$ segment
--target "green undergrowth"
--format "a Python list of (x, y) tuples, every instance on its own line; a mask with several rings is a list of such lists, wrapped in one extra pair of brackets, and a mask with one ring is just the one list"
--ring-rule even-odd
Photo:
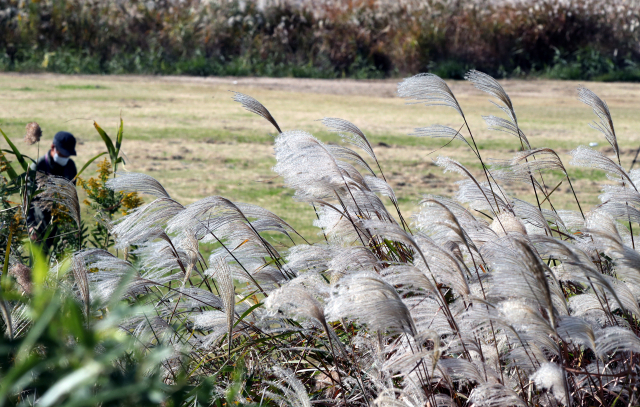
[[(337, 70), (330, 65), (314, 66), (309, 62), (302, 64), (294, 62), (281, 62), (252, 58), (239, 57), (228, 60), (199, 56), (176, 61), (160, 59), (155, 61), (150, 55), (123, 54), (105, 64), (101, 63), (99, 55), (90, 55), (70, 49), (63, 49), (53, 52), (35, 52), (18, 59), (10, 60), (6, 54), (0, 54), (0, 71), (9, 72), (32, 73), (46, 72), (68, 74), (121, 74), (162, 75), (217, 76), (235, 76), (282, 77), (328, 79), (348, 78), (365, 79), (400, 78), (404, 74), (396, 69), (389, 71), (381, 69), (371, 62), (359, 60), (344, 70)], [(503, 78), (541, 78), (567, 80), (583, 80), (607, 82), (640, 82), (640, 68), (636, 59), (628, 59), (616, 60), (591, 48), (584, 48), (572, 53), (559, 53), (549, 62), (529, 68), (524, 68), (518, 65), (508, 68), (497, 66), (496, 77)], [(461, 62), (454, 60), (430, 61), (425, 70), (447, 79), (463, 79), (464, 72), (477, 68), (479, 64)], [(97, 86), (86, 85), (68, 88), (63, 85), (57, 89), (105, 89)], [(31, 88), (22, 88), (18, 90), (28, 91), (36, 90)], [(134, 65), (129, 61), (137, 61)]]

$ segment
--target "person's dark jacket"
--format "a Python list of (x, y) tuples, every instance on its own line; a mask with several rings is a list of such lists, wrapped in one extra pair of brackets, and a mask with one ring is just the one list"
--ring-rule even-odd
[(63, 177), (75, 184), (75, 178), (77, 174), (77, 170), (74, 161), (70, 159), (65, 167), (58, 164), (54, 161), (50, 151), (38, 159), (34, 168), (32, 163), (32, 170), (35, 169), (38, 172), (42, 172), (46, 174)]
[[(36, 163), (31, 165), (29, 177), (33, 180), (38, 172), (56, 176), (63, 177), (75, 184), (76, 182), (75, 178), (77, 174), (77, 169), (73, 160), (70, 159), (65, 166), (61, 166), (54, 161), (50, 151), (38, 159)], [(38, 236), (43, 237), (51, 220), (51, 212), (43, 209), (37, 206), (32, 203), (29, 209), (27, 219), (27, 226), (35, 228)], [(55, 235), (55, 229), (50, 234), (46, 246), (49, 245)], [(35, 200), (39, 199), (36, 196)]]

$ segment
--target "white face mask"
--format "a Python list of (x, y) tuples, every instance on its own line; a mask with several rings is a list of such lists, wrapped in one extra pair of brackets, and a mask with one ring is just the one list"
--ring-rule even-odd
[(62, 166), (66, 166), (70, 158), (68, 157), (60, 157), (56, 151), (53, 155), (53, 161)]

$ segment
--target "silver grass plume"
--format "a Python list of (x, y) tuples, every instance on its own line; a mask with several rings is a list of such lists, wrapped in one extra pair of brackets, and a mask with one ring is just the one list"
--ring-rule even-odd
[(620, 154), (612, 118), (607, 103), (601, 99), (592, 91), (584, 87), (579, 87), (578, 90), (579, 100), (591, 107), (596, 115), (599, 119), (599, 122), (593, 122), (589, 124), (589, 126), (601, 132), (612, 147), (619, 161), (619, 156)]
[(633, 183), (629, 174), (621, 166), (599, 152), (585, 146), (580, 146), (570, 153), (573, 158), (570, 164), (583, 167), (600, 169), (625, 182), (628, 182), (633, 189), (638, 190)]
[(280, 405), (278, 406), (301, 407), (311, 407), (311, 402), (304, 386), (291, 370), (282, 368), (279, 366), (274, 366), (272, 369), (273, 373), (282, 381), (280, 382), (269, 381), (268, 384), (278, 389), (283, 394), (277, 394), (270, 391), (265, 391), (264, 394)]
[(478, 89), (496, 98), (503, 103), (506, 108), (505, 111), (513, 123), (517, 125), (517, 120), (511, 99), (498, 82), (491, 76), (476, 70), (471, 70), (465, 75), (465, 79), (469, 81)]
[[(567, 173), (563, 164), (556, 152), (549, 148), (537, 148), (516, 153), (511, 161), (511, 167), (515, 173), (523, 176), (528, 177), (539, 171), (550, 170), (559, 170), (566, 175)], [(536, 159), (527, 162), (527, 158), (534, 158)]]
[[(524, 201), (514, 198), (513, 201), (513, 206), (514, 214), (521, 219), (531, 225), (544, 231), (551, 236), (551, 230), (549, 226), (549, 222), (550, 220), (557, 225), (561, 225), (564, 229), (561, 219), (553, 211), (543, 212), (536, 206)], [(523, 235), (527, 233), (525, 228), (525, 232)]]
[(599, 197), (600, 201), (604, 203), (615, 202), (631, 205), (632, 204), (640, 207), (640, 193), (634, 189), (627, 188), (623, 186), (619, 185), (604, 185), (602, 188), (603, 193)]
[(482, 116), (489, 130), (496, 131), (504, 132), (512, 135), (518, 138), (522, 141), (524, 148), (530, 149), (531, 147), (529, 141), (525, 135), (512, 121), (495, 116), (490, 115), (488, 116)]
[(342, 160), (347, 160), (360, 166), (370, 172), (375, 177), (375, 173), (369, 165), (359, 154), (352, 150), (346, 147), (337, 145), (326, 145), (327, 149), (333, 154), (335, 158)]
[(88, 319), (90, 313), (90, 295), (89, 284), (87, 276), (88, 272), (85, 261), (85, 252), (78, 252), (73, 255), (72, 262), (72, 268), (74, 277), (84, 305), (84, 311)]
[(635, 223), (640, 223), (640, 211), (627, 203), (611, 201), (605, 201), (599, 208), (600, 210), (609, 214), (612, 218), (617, 220), (621, 222), (629, 221), (630, 220)]
[(525, 183), (529, 186), (533, 184), (534, 188), (542, 191), (544, 189), (540, 182), (530, 174), (530, 171), (527, 171), (523, 174), (519, 173), (515, 167), (511, 165), (511, 160), (490, 159), (490, 166), (492, 177), (496, 182), (500, 181), (508, 185), (514, 182), (518, 182)]
[(558, 402), (562, 402), (567, 406), (572, 406), (572, 400), (567, 384), (565, 373), (562, 367), (555, 363), (548, 362), (541, 365), (540, 367), (530, 378), (537, 386), (551, 392)]
[(188, 230), (195, 232), (198, 237), (202, 237), (223, 227), (230, 224), (244, 222), (245, 218), (240, 210), (232, 202), (225, 198), (220, 196), (209, 196), (191, 204), (167, 222), (167, 233), (180, 232)]
[[(456, 295), (467, 298), (469, 294), (469, 288), (465, 276), (469, 271), (464, 263), (459, 261), (453, 253), (443, 249), (427, 236), (421, 233), (417, 233), (414, 238), (418, 245), (421, 258), (414, 261), (415, 266), (422, 267), (423, 272), (428, 273), (432, 278), (433, 284), (437, 285), (437, 282), (443, 283), (450, 287)], [(428, 264), (424, 260), (428, 258)]]
[(408, 135), (420, 137), (441, 138), (456, 139), (465, 142), (470, 148), (471, 146), (467, 140), (459, 131), (447, 126), (437, 125), (433, 125), (427, 127), (415, 128), (413, 132)]
[(613, 352), (640, 352), (640, 341), (634, 332), (627, 328), (612, 326), (613, 327), (608, 327), (597, 333), (596, 340), (596, 354), (603, 359), (609, 354)]
[(302, 131), (288, 131), (279, 135), (275, 141), (275, 152), (277, 163), (273, 170), (284, 178), (285, 185), (296, 191), (296, 196), (303, 200), (310, 200), (325, 199), (333, 196), (334, 191), (345, 186), (345, 180), (335, 158), (330, 152), (325, 145), (310, 134)]
[(168, 222), (185, 209), (181, 204), (170, 198), (158, 198), (153, 201), (135, 209), (129, 214), (117, 220), (112, 230), (112, 234), (116, 237), (116, 248), (124, 248), (131, 245), (144, 243), (151, 239), (156, 239), (163, 233), (162, 229)]
[(334, 282), (338, 280), (344, 275), (353, 273), (358, 271), (371, 270), (378, 271), (382, 266), (380, 261), (372, 252), (368, 247), (360, 246), (350, 246), (346, 247), (338, 246), (331, 247), (331, 259), (327, 264), (328, 270), (331, 274), (331, 281)]
[(170, 196), (162, 185), (154, 178), (148, 175), (139, 173), (123, 172), (116, 173), (116, 178), (113, 178), (107, 181), (106, 186), (110, 189), (117, 192), (136, 192), (151, 195), (160, 198), (170, 198)]
[(513, 212), (513, 206), (510, 198), (502, 189), (498, 190), (495, 188), (491, 189), (487, 183), (480, 183), (473, 179), (465, 179), (457, 182), (458, 190), (455, 197), (460, 203), (468, 204), (471, 209), (482, 211), (492, 211), (495, 220), (497, 215), (503, 211), (509, 212)]
[(616, 273), (618, 278), (637, 287), (640, 287), (640, 254), (635, 250), (624, 243), (619, 235), (608, 233), (601, 231), (591, 231), (590, 234), (594, 239), (597, 246), (606, 254), (613, 259), (616, 265)]
[[(420, 203), (422, 206), (422, 211), (415, 217), (425, 233), (429, 233), (432, 238), (441, 244), (447, 244), (442, 240), (458, 245), (459, 243), (466, 247), (470, 255), (473, 255), (472, 249), (477, 253), (479, 252), (474, 242), (467, 233), (461, 222), (471, 229), (482, 229), (484, 225), (479, 222), (464, 208), (444, 198), (433, 196), (426, 196)], [(446, 235), (442, 237), (438, 230), (446, 231)], [(455, 241), (451, 241), (452, 235), (448, 232), (453, 232)], [(459, 255), (452, 250), (457, 257), (462, 257), (462, 252)], [(458, 213), (460, 218), (459, 220), (454, 211)]]
[[(479, 384), (487, 383), (487, 379), (485, 376), (485, 371), (493, 376), (492, 372), (488, 371), (485, 366), (482, 373), (476, 365), (462, 358), (442, 358), (438, 360), (438, 368), (452, 381), (468, 381), (475, 382)], [(498, 377), (490, 377), (494, 380)]]
[(573, 316), (563, 316), (558, 322), (557, 331), (559, 336), (564, 340), (568, 342), (572, 342), (590, 349), (595, 353), (596, 351), (595, 335), (592, 326), (582, 318)]
[(556, 238), (542, 235), (531, 235), (529, 239), (543, 258), (557, 259), (563, 262), (563, 267), (569, 266), (575, 268), (575, 275), (576, 281), (597, 285), (603, 289), (624, 309), (624, 307), (611, 284), (602, 273), (599, 272), (587, 254), (575, 246)]
[(282, 133), (282, 131), (277, 123), (269, 111), (262, 104), (252, 97), (238, 92), (234, 92), (233, 100), (239, 103), (248, 111), (264, 118), (268, 121), (277, 129), (278, 133)]
[(188, 259), (185, 273), (182, 285), (183, 288), (191, 276), (192, 272), (196, 266), (197, 262), (204, 259), (202, 255), (199, 250), (199, 242), (194, 232), (192, 231), (185, 231), (183, 237), (179, 243), (180, 248), (184, 250), (186, 254)]
[(407, 265), (394, 265), (396, 266), (391, 266), (384, 269), (380, 273), (384, 280), (390, 284), (396, 286), (405, 286), (405, 288), (411, 287), (417, 290), (424, 290), (436, 293), (437, 289), (432, 282), (432, 280), (421, 270), (415, 266)]
[(286, 315), (298, 319), (304, 319), (311, 320), (317, 327), (328, 331), (328, 329), (324, 313), (324, 306), (313, 296), (309, 290), (300, 284), (299, 279), (307, 279), (303, 276), (291, 281), (274, 291), (270, 292), (264, 303), (266, 309), (275, 315), (278, 311), (282, 312)]
[(406, 79), (399, 83), (397, 92), (400, 97), (410, 100), (417, 100), (413, 103), (423, 103), (428, 106), (446, 106), (454, 109), (464, 118), (462, 110), (456, 98), (444, 80), (434, 74), (426, 73), (422, 73)]
[(468, 178), (468, 186), (463, 190), (462, 186), (466, 185), (461, 183), (461, 188), (458, 195), (459, 198), (469, 194), (468, 199), (462, 199), (461, 202), (468, 202), (473, 201), (478, 202), (483, 199), (488, 204), (488, 208), (495, 214), (499, 213), (503, 209), (509, 210), (509, 205), (500, 197), (494, 192), (487, 187), (483, 187), (477, 179), (472, 175), (468, 169), (458, 162), (448, 157), (439, 156), (436, 160), (436, 164), (444, 169), (444, 172), (455, 172)]
[(56, 203), (64, 207), (75, 222), (78, 228), (80, 228), (81, 220), (81, 210), (76, 188), (74, 184), (65, 178), (49, 175), (39, 179), (39, 187), (44, 191), (38, 195), (38, 200), (33, 204), (43, 207), (49, 207)]
[(408, 309), (394, 288), (373, 272), (362, 272), (357, 274), (345, 277), (338, 282), (334, 293), (331, 297), (325, 311), (330, 320), (338, 320), (345, 317), (351, 317), (359, 319), (374, 331), (396, 333), (406, 333), (412, 336), (416, 334), (415, 326)]
[(495, 232), (497, 236), (502, 237), (514, 233), (525, 235), (527, 234), (526, 228), (522, 222), (519, 218), (512, 214), (507, 212), (503, 212), (496, 216), (491, 224), (491, 229)]
[(511, 99), (499, 83), (492, 77), (486, 74), (476, 70), (471, 70), (465, 75), (465, 79), (469, 81), (478, 89), (494, 97), (500, 101), (503, 105), (491, 102), (507, 114), (508, 120), (503, 119), (495, 116), (482, 116), (490, 130), (502, 131), (511, 134), (520, 139), (523, 144), (527, 148), (531, 147), (525, 135), (520, 130), (518, 125), (517, 118)]
[(364, 133), (356, 126), (352, 123), (342, 119), (336, 118), (323, 118), (321, 122), (332, 131), (338, 133), (342, 139), (344, 141), (360, 148), (366, 152), (369, 156), (377, 162), (377, 159), (372, 147)]
[(509, 406), (526, 407), (527, 405), (518, 395), (516, 392), (500, 384), (483, 384), (473, 389), (469, 397), (469, 401), (473, 406), (482, 407), (502, 407)]
[(222, 257), (218, 257), (215, 262), (211, 265), (214, 271), (213, 274), (214, 279), (218, 282), (219, 295), (223, 303), (227, 321), (227, 323), (229, 358), (231, 353), (232, 334), (233, 328), (235, 309), (235, 289), (228, 264)]
[(542, 291), (543, 298), (538, 300), (541, 306), (546, 308), (550, 324), (551, 327), (555, 329), (556, 324), (555, 320), (557, 312), (553, 304), (552, 295), (547, 279), (546, 273), (548, 268), (528, 242), (523, 239), (515, 238), (514, 242), (522, 255), (520, 258), (522, 265), (526, 267), (534, 277), (538, 284), (538, 288)]
[(286, 256), (287, 266), (297, 274), (304, 272), (320, 272), (324, 271), (328, 268), (327, 264), (330, 260), (331, 256), (329, 247), (324, 245), (312, 245), (307, 244), (303, 245), (297, 245), (290, 248)]
[(398, 201), (396, 196), (391, 186), (387, 182), (382, 179), (375, 177), (369, 176), (365, 176), (364, 179), (366, 185), (371, 191), (388, 197), (393, 203), (397, 205)]
[[(142, 291), (148, 286), (156, 285), (158, 282), (146, 279), (136, 274), (131, 280), (127, 282), (126, 286), (122, 286), (123, 279), (132, 274), (132, 264), (119, 258), (107, 251), (102, 249), (87, 249), (75, 254), (72, 263), (72, 267), (74, 267), (74, 275), (77, 279), (82, 279), (85, 275), (90, 287), (90, 293), (92, 298), (107, 302), (112, 300), (116, 294), (122, 297)], [(88, 269), (97, 269), (97, 272), (87, 273)], [(117, 290), (122, 288), (122, 292)], [(78, 277), (75, 276), (78, 272)]]

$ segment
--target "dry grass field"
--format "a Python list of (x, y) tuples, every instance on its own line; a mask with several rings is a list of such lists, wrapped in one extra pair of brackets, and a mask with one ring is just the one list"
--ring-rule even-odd
[[(114, 133), (120, 116), (124, 119), (125, 135), (123, 149), (127, 159), (126, 171), (144, 172), (157, 178), (175, 198), (186, 204), (209, 195), (222, 195), (233, 200), (254, 203), (274, 211), (312, 240), (319, 240), (311, 224), (315, 216), (310, 208), (285, 198), (293, 194), (270, 169), (275, 164), (272, 148), (274, 129), (266, 121), (245, 111), (231, 99), (233, 90), (248, 94), (259, 100), (268, 108), (284, 130), (298, 129), (309, 131), (325, 142), (337, 142), (339, 137), (327, 132), (318, 120), (324, 117), (339, 117), (353, 122), (368, 135), (406, 216), (415, 210), (423, 194), (454, 195), (457, 175), (445, 174), (432, 162), (439, 155), (449, 155), (479, 173), (480, 167), (470, 151), (457, 141), (437, 151), (447, 140), (417, 138), (408, 135), (414, 128), (440, 124), (458, 128), (462, 123), (456, 113), (450, 108), (407, 104), (395, 95), (397, 80), (372, 81), (248, 78), (219, 78), (28, 75), (0, 74), (0, 127), (32, 158), (38, 154), (37, 146), (27, 146), (20, 142), (27, 122), (38, 121), (44, 133), (40, 146), (40, 155), (58, 130), (74, 132), (80, 142), (76, 161), (79, 166), (104, 148), (92, 124), (93, 119), (108, 132)], [(579, 145), (597, 141), (597, 149), (607, 152), (607, 142), (587, 125), (594, 117), (592, 110), (577, 100), (577, 82), (506, 80), (501, 83), (512, 98), (521, 126), (533, 147), (551, 147), (558, 151), (566, 165), (569, 161), (568, 152)], [(640, 85), (621, 83), (583, 83), (608, 102), (614, 118), (624, 165), (627, 169), (640, 143)], [(468, 119), (484, 158), (507, 159), (520, 148), (517, 139), (504, 134), (488, 131), (481, 116), (502, 113), (488, 102), (488, 97), (465, 82), (448, 81)], [(582, 203), (590, 206), (596, 204), (600, 181), (605, 180), (604, 173), (568, 166)], [(519, 198), (532, 199), (529, 187), (515, 185), (510, 188)], [(575, 205), (564, 192), (555, 199), (566, 199), (557, 205), (569, 209)], [(557, 191), (565, 192), (569, 186), (562, 184)], [(555, 186), (559, 181), (548, 179), (550, 185)], [(83, 176), (88, 176), (94, 171), (91, 167)]]

